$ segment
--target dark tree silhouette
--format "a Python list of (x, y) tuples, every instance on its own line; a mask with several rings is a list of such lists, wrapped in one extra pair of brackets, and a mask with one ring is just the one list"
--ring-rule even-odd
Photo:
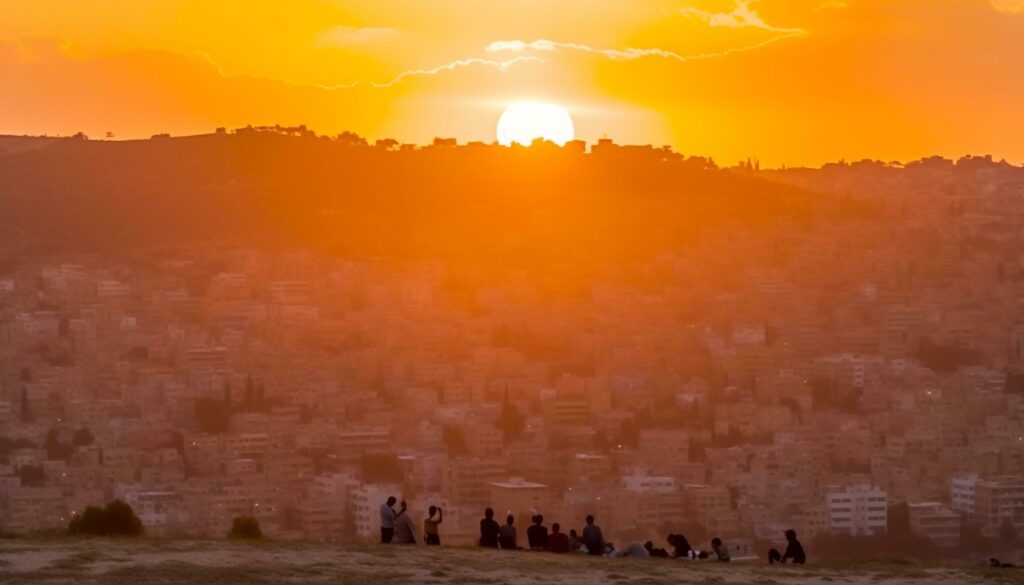
[(525, 428), (525, 418), (515, 405), (510, 402), (508, 389), (506, 386), (501, 414), (498, 421), (498, 428), (503, 431), (504, 440), (507, 443), (521, 436)]
[(946, 345), (935, 343), (928, 339), (922, 339), (917, 352), (918, 359), (928, 368), (939, 373), (952, 373), (963, 367), (978, 365), (981, 360), (981, 352), (955, 345)]
[(194, 413), (196, 421), (201, 431), (205, 433), (216, 434), (223, 434), (228, 430), (229, 416), (222, 401), (208, 398), (200, 398), (195, 402)]
[(69, 523), (69, 532), (76, 535), (99, 536), (139, 536), (143, 534), (144, 528), (143, 524), (130, 505), (121, 500), (114, 500), (102, 508), (90, 506), (81, 514), (76, 514)]
[(228, 537), (232, 539), (243, 540), (258, 540), (263, 538), (262, 530), (259, 521), (255, 518), (251, 516), (240, 516), (234, 518), (232, 524)]

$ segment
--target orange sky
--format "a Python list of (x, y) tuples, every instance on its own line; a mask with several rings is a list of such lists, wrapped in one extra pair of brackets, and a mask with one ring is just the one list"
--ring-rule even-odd
[(324, 134), (350, 129), (367, 136), (423, 142), (437, 135), (493, 141), (497, 118), (508, 103), (529, 98), (561, 103), (573, 113), (579, 137), (592, 141), (606, 134), (622, 142), (670, 144), (683, 153), (708, 155), (725, 164), (756, 156), (769, 165), (818, 164), (843, 158), (911, 159), (930, 154), (989, 154), (1024, 163), (1024, 0), (308, 0), (0, 0), (0, 133), (67, 134), (80, 130), (97, 137), (110, 130), (120, 137), (207, 132), (218, 126), (304, 123)]

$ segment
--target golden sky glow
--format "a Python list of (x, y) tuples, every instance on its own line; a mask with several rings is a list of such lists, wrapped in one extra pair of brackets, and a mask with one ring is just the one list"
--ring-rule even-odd
[(592, 142), (605, 134), (621, 142), (668, 144), (687, 154), (711, 155), (724, 164), (754, 156), (771, 165), (817, 164), (842, 158), (912, 159), (925, 155), (991, 154), (1021, 163), (1024, 157), (1024, 0), (429, 0), (233, 0), (0, 0), (0, 133), (65, 134), (81, 130), (98, 137), (108, 130), (121, 137), (208, 132), (218, 126), (304, 123), (322, 134), (350, 129), (372, 138), (392, 136), (404, 141), (425, 142), (437, 135), (492, 142), (498, 117), (510, 103), (531, 100), (562, 104), (571, 111), (578, 137)]

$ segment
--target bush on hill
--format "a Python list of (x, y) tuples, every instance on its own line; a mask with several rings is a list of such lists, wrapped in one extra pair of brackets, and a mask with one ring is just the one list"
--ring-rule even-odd
[(76, 514), (69, 523), (69, 532), (76, 535), (99, 536), (140, 536), (144, 530), (143, 524), (130, 505), (120, 500), (116, 500), (109, 503), (103, 508), (90, 506), (81, 514)]
[(257, 519), (250, 516), (240, 516), (234, 518), (231, 529), (228, 536), (233, 539), (248, 540), (257, 540), (263, 538), (261, 527)]
[(952, 373), (964, 367), (974, 366), (981, 363), (982, 354), (976, 350), (953, 344), (949, 345), (932, 342), (930, 339), (922, 339), (918, 349), (917, 356), (924, 366), (938, 373)]

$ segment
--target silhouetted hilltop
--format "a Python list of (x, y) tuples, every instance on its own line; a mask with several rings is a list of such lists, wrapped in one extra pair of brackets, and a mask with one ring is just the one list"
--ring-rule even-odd
[(808, 201), (799, 190), (716, 169), (706, 158), (686, 158), (663, 149), (608, 146), (596, 155), (550, 145), (510, 149), (481, 145), (453, 147), (445, 140), (432, 147), (411, 150), (391, 142), (369, 147), (352, 134), (336, 138), (252, 131), (240, 133), (116, 142), (65, 138), (35, 149), (22, 148), (0, 158), (0, 215), (7, 242), (42, 250), (84, 250), (107, 251), (216, 242), (258, 244), (291, 243), (349, 254), (418, 256), (529, 257), (533, 255), (577, 260), (649, 252), (691, 238), (705, 224), (726, 220), (754, 221), (784, 213), (803, 213)]
[(11, 154), (39, 149), (51, 145), (55, 142), (66, 140), (62, 138), (31, 136), (16, 136), (0, 135), (0, 157)]
[(1018, 199), (1024, 185), (1024, 167), (1015, 166), (1004, 161), (996, 161), (990, 156), (964, 156), (956, 161), (936, 156), (905, 163), (867, 160), (826, 164), (821, 168), (795, 168), (765, 171), (757, 174), (761, 177), (821, 193), (844, 194), (863, 199), (901, 197), (929, 199), (933, 203), (947, 197), (988, 197), (1004, 195), (1012, 199)]

